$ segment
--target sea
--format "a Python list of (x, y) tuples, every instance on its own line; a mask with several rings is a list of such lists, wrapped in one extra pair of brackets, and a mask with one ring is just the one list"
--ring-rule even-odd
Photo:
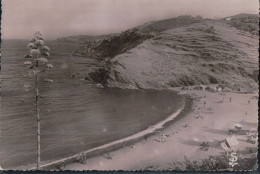
[[(54, 41), (46, 41), (46, 43), (51, 49), (51, 55), (48, 59), (49, 63), (53, 64), (54, 68), (42, 73), (39, 78), (39, 91), (40, 95), (39, 99), (41, 134), (41, 159), (42, 163), (56, 160), (70, 156), (135, 134), (165, 119), (170, 115), (178, 110), (184, 104), (184, 98), (171, 91), (161, 90), (125, 90), (117, 88), (98, 88), (96, 84), (92, 84), (83, 79), (89, 73), (99, 67), (98, 60), (86, 57), (74, 56), (74, 50), (80, 48), (84, 49), (84, 44), (69, 43)], [(0, 166), (5, 169), (18, 169), (23, 166), (36, 164), (37, 156), (37, 130), (35, 96), (35, 78), (32, 72), (24, 66), (24, 62), (30, 60), (23, 57), (28, 51), (26, 47), (30, 40), (2, 40), (1, 47), (1, 95), (0, 118)], [(53, 83), (46, 81), (46, 79), (52, 79)]]

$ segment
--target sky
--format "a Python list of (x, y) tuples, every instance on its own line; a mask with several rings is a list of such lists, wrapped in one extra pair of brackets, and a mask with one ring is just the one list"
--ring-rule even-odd
[(114, 33), (120, 32), (135, 26), (140, 25), (146, 22), (176, 17), (180, 15), (200, 15), (207, 18), (225, 17), (241, 13), (245, 13), (258, 14), (259, 8), (259, 0), (2, 0), (2, 21), (1, 25), (2, 31), (2, 39), (30, 39), (35, 31), (40, 31), (44, 35), (45, 39), (55, 39), (59, 37), (74, 35), (94, 35)]

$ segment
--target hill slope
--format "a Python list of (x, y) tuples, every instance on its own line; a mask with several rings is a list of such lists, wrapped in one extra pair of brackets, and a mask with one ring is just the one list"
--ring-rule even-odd
[(144, 41), (155, 36), (156, 35), (161, 32), (169, 29), (188, 25), (202, 21), (201, 19), (188, 16), (180, 16), (180, 17), (169, 19), (157, 21), (153, 21), (140, 26), (135, 27), (127, 30), (119, 34), (107, 35), (101, 35), (100, 37), (96, 36), (72, 36), (63, 38), (59, 38), (60, 41), (75, 42), (86, 43), (85, 49), (81, 49), (75, 50), (74, 54), (78, 56), (82, 56), (102, 59), (108, 57), (113, 57), (117, 55), (125, 52), (135, 47), (140, 44)]
[(259, 35), (258, 29), (259, 27), (259, 16), (257, 13), (256, 15), (252, 14), (239, 14), (237, 15), (228, 17), (232, 20), (226, 22), (228, 23), (232, 26), (238, 29), (239, 30), (250, 32), (250, 33), (255, 35)]
[(146, 40), (141, 44), (125, 53), (119, 55), (111, 59), (111, 64), (109, 69), (110, 77), (108, 81), (109, 86), (132, 88), (136, 87), (145, 89), (150, 88), (157, 89), (181, 86), (204, 84), (221, 84), (235, 90), (243, 90), (248, 91), (257, 89), (258, 73), (258, 37), (240, 31), (220, 21), (205, 21), (203, 22), (194, 24), (169, 30), (161, 33), (151, 39)]
[[(258, 35), (235, 27), (230, 22), (223, 20), (207, 20), (185, 16), (167, 20), (151, 22), (145, 24), (128, 30), (120, 34), (91, 44), (87, 46), (88, 50), (81, 50), (81, 56), (101, 58), (104, 66), (96, 71), (89, 74), (87, 79), (91, 79), (96, 82), (110, 87), (133, 88), (147, 89), (150, 88), (155, 89), (204, 84), (221, 84), (235, 90), (241, 90), (250, 91), (258, 89)], [(239, 23), (241, 21), (239, 16)]]

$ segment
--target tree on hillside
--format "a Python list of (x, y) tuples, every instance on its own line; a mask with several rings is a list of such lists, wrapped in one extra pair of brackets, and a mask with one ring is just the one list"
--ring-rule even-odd
[(33, 36), (30, 43), (27, 45), (29, 53), (29, 55), (25, 56), (25, 58), (32, 59), (32, 61), (25, 61), (24, 64), (30, 71), (32, 71), (35, 78), (35, 88), (36, 92), (35, 96), (36, 108), (37, 131), (37, 168), (39, 171), (40, 167), (40, 154), (41, 156), (40, 149), (40, 121), (39, 100), (39, 74), (45, 72), (45, 70), (53, 68), (53, 64), (48, 64), (48, 59), (47, 59), (50, 55), (50, 49), (49, 47), (44, 45), (44, 40), (42, 35), (38, 30)]

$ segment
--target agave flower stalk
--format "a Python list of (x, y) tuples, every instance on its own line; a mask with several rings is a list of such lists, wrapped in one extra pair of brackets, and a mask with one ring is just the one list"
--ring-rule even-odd
[[(46, 58), (50, 56), (50, 49), (49, 47), (44, 45), (44, 40), (42, 35), (40, 32), (36, 32), (33, 36), (30, 43), (27, 46), (29, 50), (29, 55), (25, 57), (28, 58), (34, 58), (34, 60), (35, 64), (34, 65), (31, 61), (27, 61), (23, 64), (33, 71), (33, 73), (35, 76), (35, 86), (36, 94), (35, 98), (36, 106), (36, 110), (37, 130), (37, 170), (41, 169), (40, 168), (41, 155), (40, 138), (40, 118), (39, 99), (39, 89), (38, 85), (39, 81), (39, 73), (45, 71), (45, 69), (49, 69), (53, 68), (53, 64), (48, 64), (48, 59)], [(47, 64), (47, 65), (43, 71), (40, 71), (40, 68), (44, 68), (42, 66), (46, 65), (44, 64)]]

